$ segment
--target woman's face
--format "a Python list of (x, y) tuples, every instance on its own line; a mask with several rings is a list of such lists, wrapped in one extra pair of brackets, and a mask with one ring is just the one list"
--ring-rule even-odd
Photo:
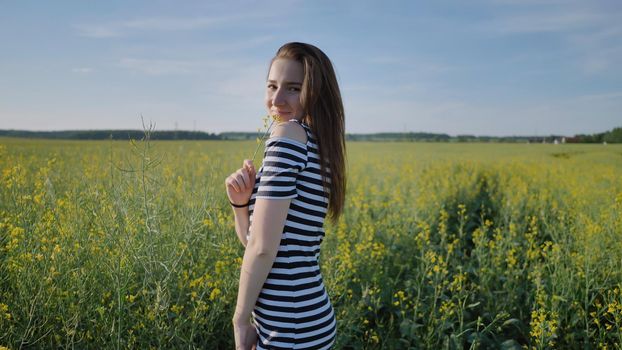
[(273, 116), (278, 114), (282, 120), (296, 119), (301, 120), (304, 112), (300, 101), (300, 97), (303, 80), (303, 68), (300, 62), (290, 59), (278, 58), (271, 65), (266, 86), (265, 103), (269, 114)]

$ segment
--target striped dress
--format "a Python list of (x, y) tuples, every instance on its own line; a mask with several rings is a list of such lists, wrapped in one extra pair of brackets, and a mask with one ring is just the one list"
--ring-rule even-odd
[(257, 349), (328, 349), (333, 345), (336, 335), (336, 321), (333, 308), (323, 282), (319, 266), (320, 245), (325, 235), (323, 226), (328, 204), (328, 194), (324, 192), (321, 179), (317, 145), (309, 127), (305, 123), (296, 121), (305, 129), (307, 136), (306, 144), (288, 138), (272, 137), (266, 141), (263, 163), (257, 174), (255, 186), (251, 197), (249, 210), (251, 226), (254, 206), (256, 198), (285, 199), (292, 199), (283, 230), (277, 255), (260, 293), (252, 314), (258, 334)]

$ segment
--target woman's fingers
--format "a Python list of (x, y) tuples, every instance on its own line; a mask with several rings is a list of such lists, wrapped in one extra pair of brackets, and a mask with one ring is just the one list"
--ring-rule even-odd
[(247, 188), (247, 180), (245, 180), (243, 174), (239, 173), (236, 173), (233, 178), (239, 189), (238, 193), (239, 192), (244, 192)]
[(243, 180), (244, 187), (245, 189), (250, 186), (250, 179), (249, 172), (247, 169), (243, 168), (238, 170), (238, 178), (241, 178), (242, 182)]
[(241, 190), (239, 185), (236, 179), (232, 175), (228, 177), (226, 181), (225, 181), (227, 186), (232, 187), (236, 192), (240, 192)]
[(245, 159), (243, 163), (243, 168), (246, 168), (249, 172), (250, 174), (254, 175), (255, 173), (255, 168), (252, 160), (248, 159)]
[(246, 158), (243, 162), (243, 166), (239, 169), (226, 178), (225, 183), (228, 188), (232, 188), (235, 192), (240, 193), (245, 193), (253, 188), (255, 184), (256, 175), (256, 171), (252, 160)]
[(247, 190), (252, 187), (255, 174), (254, 174), (246, 168), (241, 168), (234, 173), (229, 176), (226, 181), (226, 184), (234, 188), (235, 192), (243, 192)]

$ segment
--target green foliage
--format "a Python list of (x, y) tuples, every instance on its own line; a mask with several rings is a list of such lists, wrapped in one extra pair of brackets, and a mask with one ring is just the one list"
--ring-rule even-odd
[[(143, 130), (78, 130), (56, 131), (36, 131), (14, 130), (0, 130), (0, 136), (11, 137), (32, 138), (78, 140), (105, 140), (109, 139), (120, 140), (141, 139), (143, 136)], [(155, 140), (212, 140), (223, 139), (216, 134), (203, 132), (189, 131), (178, 131), (153, 131), (151, 137)]]
[(609, 143), (622, 143), (622, 127), (618, 128), (615, 128), (604, 135), (603, 140)]
[[(322, 274), (338, 320), (337, 348), (372, 349), (556, 348), (575, 349), (619, 346), (622, 341), (622, 238), (622, 147), (618, 145), (511, 145), (349, 142), (348, 189), (345, 213), (337, 224), (327, 226), (321, 256)], [(231, 325), (243, 248), (236, 237), (231, 212), (223, 188), (224, 179), (255, 147), (255, 142), (193, 141), (49, 141), (0, 138), (0, 348), (233, 348), (233, 333)]]

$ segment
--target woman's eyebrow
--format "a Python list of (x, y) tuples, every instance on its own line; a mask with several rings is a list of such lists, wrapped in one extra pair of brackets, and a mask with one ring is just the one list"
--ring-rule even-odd
[[(285, 81), (284, 84), (287, 85), (302, 85), (302, 83), (301, 82)], [(277, 83), (277, 81), (273, 80), (268, 80), (269, 83)]]

